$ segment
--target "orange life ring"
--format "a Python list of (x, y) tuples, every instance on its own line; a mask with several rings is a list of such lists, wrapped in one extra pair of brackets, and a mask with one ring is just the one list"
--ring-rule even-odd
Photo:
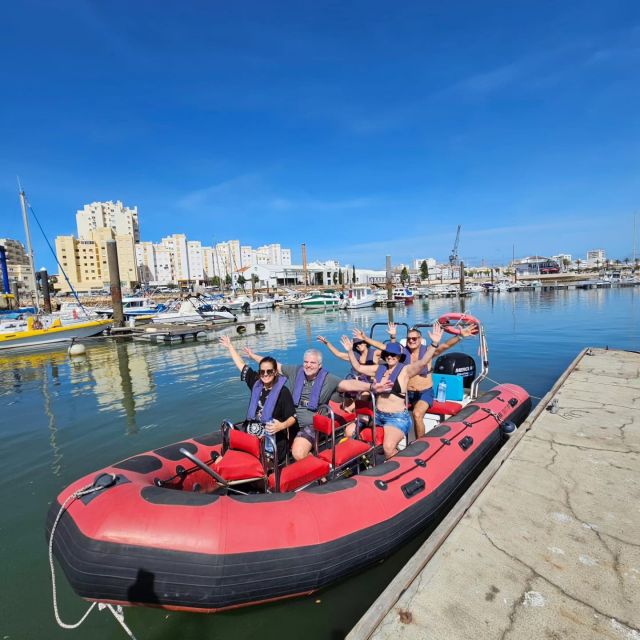
[(473, 334), (477, 334), (480, 326), (480, 321), (473, 316), (463, 313), (449, 313), (443, 315), (438, 319), (438, 323), (442, 326), (443, 330), (453, 335), (460, 335), (461, 331), (461, 325), (475, 325), (473, 332)]

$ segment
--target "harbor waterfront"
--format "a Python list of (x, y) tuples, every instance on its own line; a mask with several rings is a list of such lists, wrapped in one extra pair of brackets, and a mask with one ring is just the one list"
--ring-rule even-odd
[[(225, 351), (214, 342), (198, 342), (173, 347), (134, 342), (95, 343), (82, 358), (70, 359), (64, 350), (35, 354), (19, 354), (0, 358), (2, 425), (2, 463), (10, 482), (3, 483), (2, 563), (5, 567), (0, 628), (3, 638), (76, 637), (122, 638), (123, 632), (109, 615), (93, 612), (78, 632), (65, 632), (56, 626), (52, 612), (48, 564), (43, 529), (47, 508), (60, 489), (82, 474), (116, 460), (196, 434), (213, 431), (223, 418), (240, 419), (246, 410), (247, 393)], [(640, 297), (636, 288), (569, 291), (533, 291), (495, 295), (479, 295), (463, 300), (431, 300), (393, 309), (393, 319), (410, 324), (429, 321), (446, 312), (464, 310), (481, 319), (490, 338), (490, 379), (522, 385), (534, 396), (542, 397), (584, 345), (640, 350)], [(127, 608), (125, 617), (138, 639), (231, 635), (235, 638), (271, 637), (343, 638), (426, 537), (428, 532), (378, 567), (306, 598), (209, 616)], [(281, 310), (263, 313), (267, 319), (265, 334), (239, 337), (238, 344), (292, 363), (299, 361), (305, 348), (321, 345), (315, 341), (317, 334), (336, 340), (355, 326), (365, 328), (388, 319), (388, 310), (313, 311)], [(57, 581), (62, 617), (67, 621), (77, 621), (87, 605), (74, 596), (61, 573)], [(346, 365), (325, 351), (325, 365), (338, 374), (346, 374)], [(478, 344), (469, 339), (463, 346), (474, 355)]]

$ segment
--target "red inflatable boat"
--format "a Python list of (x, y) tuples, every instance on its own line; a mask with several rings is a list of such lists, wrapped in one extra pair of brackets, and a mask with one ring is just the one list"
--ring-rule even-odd
[(450, 313), (439, 320), (445, 329), (455, 335), (461, 321), (477, 324), (482, 372), (476, 377), (474, 359), (463, 353), (442, 355), (434, 364), (434, 385), (437, 375), (448, 377), (446, 402), (433, 404), (427, 435), (411, 443), (388, 461), (380, 461), (381, 428), (375, 426), (375, 412), (365, 408), (358, 410), (370, 424), (357, 431), (357, 437), (343, 440), (336, 436), (337, 417), (329, 406), (316, 417), (315, 427), (320, 436), (316, 454), (274, 470), (265, 456), (265, 442), (224, 422), (221, 431), (136, 455), (79, 479), (60, 494), (48, 513), (47, 531), (50, 547), (75, 591), (88, 600), (210, 612), (307, 594), (383, 559), (442, 515), (442, 508), (474, 477), (505, 439), (529, 414), (532, 400), (523, 388), (508, 384), (499, 385), (477, 397), (479, 382), (487, 376), (488, 360), (484, 333), (477, 319)]

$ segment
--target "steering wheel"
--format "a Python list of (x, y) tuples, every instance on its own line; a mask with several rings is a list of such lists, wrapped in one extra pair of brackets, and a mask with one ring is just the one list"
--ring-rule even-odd
[(223, 486), (228, 486), (228, 482), (220, 475), (194, 455), (188, 451), (184, 448), (180, 448), (179, 452), (185, 457), (216, 480), (217, 483)]
[(443, 330), (453, 335), (460, 335), (462, 326), (469, 325), (474, 325), (473, 330), (473, 335), (478, 334), (481, 322), (473, 316), (463, 313), (449, 313), (443, 315), (438, 319), (438, 323), (442, 326)]

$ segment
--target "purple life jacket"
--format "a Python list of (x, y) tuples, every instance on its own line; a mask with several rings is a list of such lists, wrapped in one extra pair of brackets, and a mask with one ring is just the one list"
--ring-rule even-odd
[[(391, 382), (395, 385), (397, 379), (405, 364), (401, 363), (398, 363), (387, 380)], [(381, 364), (378, 368), (376, 372), (375, 378), (376, 382), (380, 382), (384, 374), (388, 369), (388, 368), (385, 364)]]
[[(313, 381), (310, 396), (305, 408), (311, 411), (316, 411), (319, 404), (321, 390), (325, 380), (329, 372), (322, 367)], [(302, 392), (305, 380), (304, 367), (299, 367), (296, 374), (293, 391), (293, 400), (296, 407), (301, 406), (300, 404)]]
[[(368, 347), (365, 365), (371, 365), (375, 364), (374, 359), (376, 349), (372, 346)], [(356, 369), (352, 367), (351, 370), (351, 377), (358, 380), (367, 381), (369, 380), (369, 376), (359, 373)], [(354, 353), (359, 363), (360, 361), (360, 352), (353, 348)]]
[[(287, 382), (287, 378), (282, 375), (278, 375), (274, 384), (267, 397), (261, 413), (260, 422), (267, 423), (272, 419), (276, 403), (279, 396), (280, 392)], [(251, 397), (246, 419), (252, 421), (257, 420), (256, 414), (259, 400), (265, 386), (260, 379), (253, 385), (251, 392)]]
[[(423, 369), (416, 374), (423, 377), (427, 377), (431, 372), (429, 365), (426, 365)], [(422, 343), (419, 348), (418, 359), (422, 359), (426, 353), (428, 347)], [(411, 357), (411, 352), (405, 348), (409, 361)]]

